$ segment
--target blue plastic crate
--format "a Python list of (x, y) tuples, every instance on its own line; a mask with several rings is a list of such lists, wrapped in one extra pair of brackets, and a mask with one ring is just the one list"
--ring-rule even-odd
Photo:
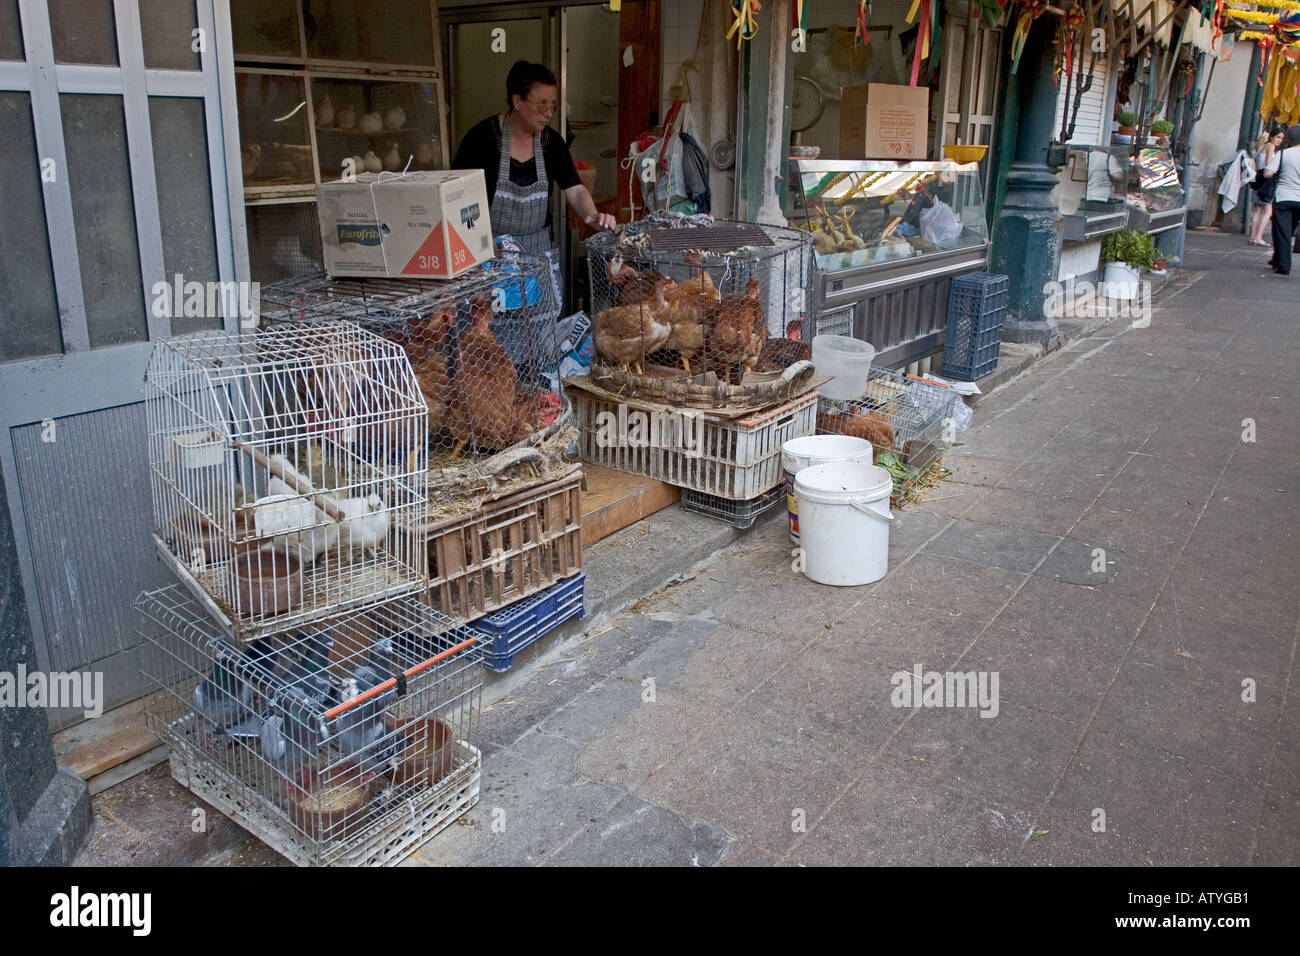
[(584, 597), (585, 571), (561, 581), (539, 593), (501, 609), (474, 622), (472, 627), (484, 633), (481, 641), (484, 667), (495, 672), (503, 672), (511, 668), (515, 654), (565, 621), (574, 617), (580, 620), (585, 617)]
[(1008, 276), (980, 272), (958, 277), (950, 283), (949, 311), (980, 316), (995, 314), (1005, 308), (1009, 286)]

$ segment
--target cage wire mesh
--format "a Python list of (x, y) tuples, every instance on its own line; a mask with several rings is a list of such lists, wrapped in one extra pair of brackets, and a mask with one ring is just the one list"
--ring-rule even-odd
[(347, 319), (404, 348), (428, 410), (431, 508), (435, 517), (449, 517), (478, 507), (486, 496), (496, 496), (521, 481), (549, 480), (574, 469), (563, 455), (574, 438), (572, 413), (554, 374), (566, 345), (557, 314), (547, 260), (525, 254), (505, 253), (453, 280), (369, 279), (335, 279), (322, 272), (295, 278), (261, 288), (262, 321), (274, 325)]
[(319, 224), (315, 201), (251, 205), (246, 208), (250, 270), (252, 279), (263, 284), (322, 269), (323, 263)]
[(142, 669), (149, 689), (144, 705), (147, 727), (170, 747), (173, 770), (194, 790), (299, 865), (396, 863), (469, 808), (477, 797), (479, 754), (472, 744), (480, 706), (482, 653), (478, 631), (456, 624), (411, 596), (331, 619), (310, 628), (266, 637), (242, 646), (234, 646), (178, 584), (140, 595), (136, 602), (142, 638)]
[(715, 221), (710, 217), (657, 214), (610, 233), (601, 233), (587, 241), (597, 363), (643, 372), (654, 365), (653, 374), (711, 375), (724, 382), (739, 385), (747, 372), (780, 370), (811, 355), (803, 327), (810, 301), (812, 254), (810, 235), (799, 230), (759, 224)]
[(254, 332), (205, 332), (158, 342), (152, 353), (145, 388), (154, 532), (159, 551), (183, 580), (238, 640), (246, 640), (355, 607), (421, 590), (428, 582), (422, 535), (426, 520), (424, 477), (428, 459), (427, 411), (406, 356), (399, 347), (350, 323), (331, 323)]
[(869, 440), (873, 447), (875, 464), (889, 472), (894, 484), (892, 497), (897, 504), (909, 500), (933, 464), (939, 461), (952, 436), (948, 424), (960, 396), (950, 389), (920, 381), (901, 372), (872, 366), (868, 375), (863, 395), (853, 400), (839, 400), (820, 397), (816, 431), (820, 434), (844, 434)]

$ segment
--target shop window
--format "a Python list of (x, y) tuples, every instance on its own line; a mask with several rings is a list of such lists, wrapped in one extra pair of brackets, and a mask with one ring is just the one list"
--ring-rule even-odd
[(61, 94), (59, 98), (70, 182), (95, 185), (71, 190), (73, 212), (77, 227), (76, 244), (80, 268), (90, 346), (96, 348), (148, 340), (148, 334), (122, 97), (99, 94)]
[(118, 62), (115, 19), (112, 0), (47, 0), (55, 59), (58, 63), (117, 66)]
[(18, 92), (0, 92), (0, 129), (7, 131), (0, 139), (0, 163), (7, 172), (5, 227), (0, 230), (0, 287), (6, 291), (0, 299), (0, 361), (61, 353), (62, 344), (52, 264), (47, 235), (29, 94)]
[(195, 4), (174, 0), (139, 0), (143, 50), (146, 68), (158, 69), (199, 70), (201, 65), (199, 55), (193, 48), (193, 32), (198, 26)]

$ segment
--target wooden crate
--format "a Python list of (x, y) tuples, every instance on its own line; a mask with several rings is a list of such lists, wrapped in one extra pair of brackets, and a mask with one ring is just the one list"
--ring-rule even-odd
[(567, 476), (486, 504), (479, 513), (429, 525), (430, 602), (446, 615), (471, 621), (537, 592), (582, 570), (580, 491), (583, 473), (577, 471)]

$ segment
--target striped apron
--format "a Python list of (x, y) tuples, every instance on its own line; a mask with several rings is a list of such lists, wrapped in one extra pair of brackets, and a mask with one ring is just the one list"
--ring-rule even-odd
[[(526, 186), (517, 186), (510, 179), (511, 158), (510, 153), (511, 134), (509, 114), (500, 117), (498, 139), (499, 162), (495, 192), (490, 205), (491, 226), (494, 236), (511, 235), (527, 253), (545, 257), (548, 261), (554, 305), (547, 318), (554, 320), (562, 306), (558, 253), (551, 240), (548, 224), (549, 208), (549, 178), (545, 164), (540, 130), (534, 136), (534, 159), (537, 177), (536, 183)], [(529, 340), (535, 330), (524, 328), (517, 329), (493, 328), (518, 365), (524, 354), (539, 347), (535, 343), (525, 348), (523, 341), (509, 341), (518, 337)], [(553, 343), (541, 344), (543, 354), (556, 348)]]

